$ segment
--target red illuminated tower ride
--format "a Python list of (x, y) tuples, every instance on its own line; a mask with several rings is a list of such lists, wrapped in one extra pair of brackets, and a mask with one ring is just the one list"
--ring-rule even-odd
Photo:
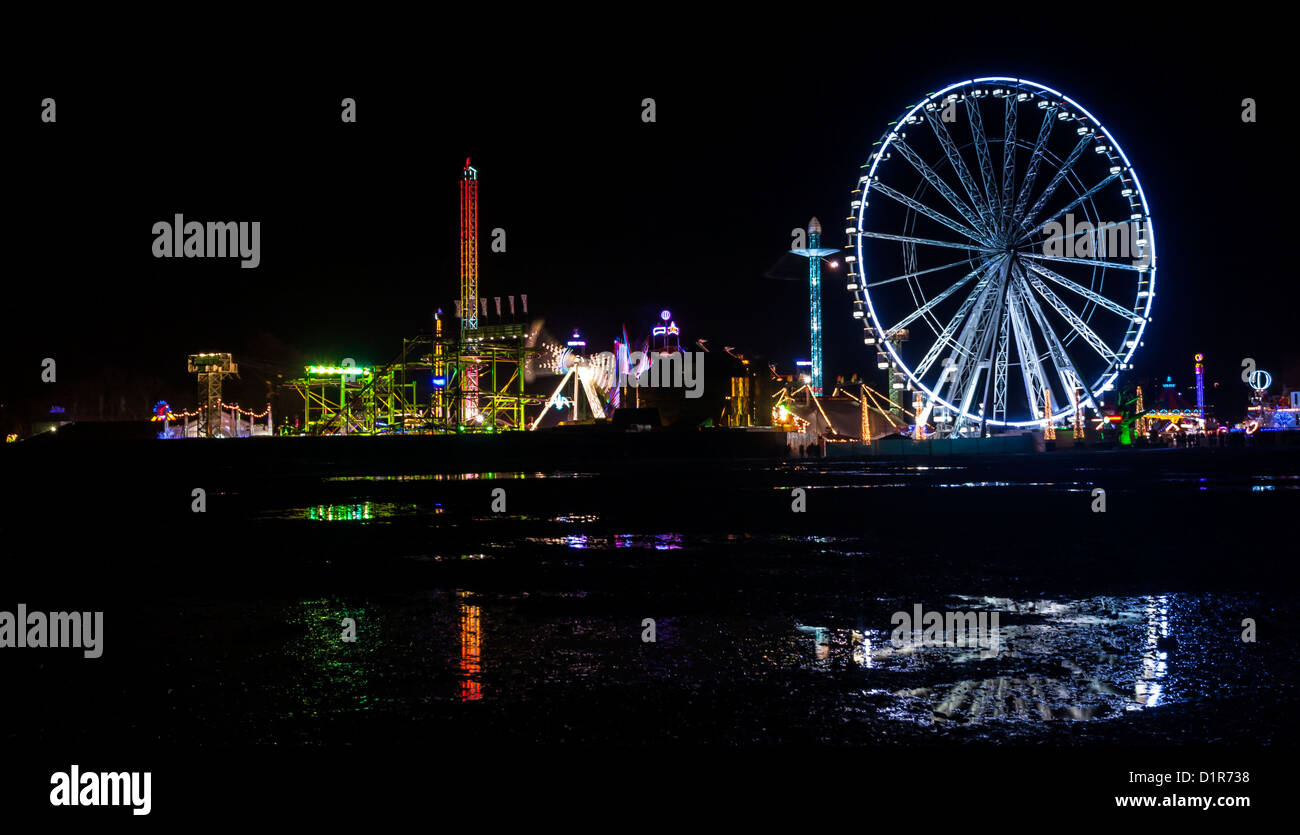
[[(471, 166), (470, 159), (466, 158), (460, 185), (460, 208), (461, 280), (460, 284), (461, 330), (462, 351), (466, 350), (469, 339), (478, 328), (479, 301), (478, 296), (478, 184), (476, 169)], [(478, 368), (468, 363), (462, 370), (461, 388), (462, 394), (461, 422), (474, 421), (478, 414)]]
[(460, 185), (460, 206), (461, 282), (460, 291), (462, 340), (467, 332), (478, 328), (478, 207), (477, 170), (470, 165), (470, 159), (466, 158)]

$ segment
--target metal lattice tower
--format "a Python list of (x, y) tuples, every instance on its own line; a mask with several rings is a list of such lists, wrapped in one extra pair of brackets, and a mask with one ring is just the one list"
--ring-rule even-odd
[(808, 244), (806, 248), (790, 250), (795, 254), (808, 258), (809, 268), (811, 366), (811, 390), (815, 396), (822, 396), (823, 364), (821, 310), (821, 257), (838, 252), (837, 248), (820, 248), (822, 228), (818, 219), (814, 216), (808, 223)]
[(197, 398), (200, 409), (198, 436), (213, 437), (220, 433), (221, 425), (221, 403), (224, 376), (236, 374), (238, 369), (230, 353), (207, 352), (199, 354), (191, 354), (188, 358), (188, 372), (197, 374)]
[(460, 264), (461, 270), (460, 293), (462, 334), (478, 327), (479, 302), (478, 297), (478, 181), (477, 170), (470, 165), (470, 159), (466, 158), (460, 185)]
[[(478, 181), (477, 170), (471, 166), (468, 157), (463, 168), (460, 191), (461, 229), (461, 330), (462, 350), (474, 340), (479, 327), (478, 271)], [(462, 368), (460, 386), (462, 394), (460, 413), (460, 420), (468, 422), (478, 419), (478, 367), (469, 363)]]

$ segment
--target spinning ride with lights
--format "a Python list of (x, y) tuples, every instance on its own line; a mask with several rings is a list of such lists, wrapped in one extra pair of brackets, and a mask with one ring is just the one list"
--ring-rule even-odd
[(988, 434), (993, 428), (1022, 429), (1076, 421), (1083, 407), (1097, 409), (1141, 344), (1154, 296), (1156, 257), (1150, 210), (1132, 164), (1110, 132), (1079, 103), (1052, 89), (1025, 79), (990, 77), (959, 82), (923, 98), (889, 126), (863, 167), (846, 230), (850, 243), (848, 287), (854, 294), (854, 316), (863, 322), (865, 343), (877, 348), (878, 361), (901, 372), (906, 388), (924, 395), (922, 422), (932, 418), (941, 436)]
[[(581, 402), (585, 399), (588, 411), (593, 419), (600, 420), (606, 418), (605, 405), (615, 385), (618, 374), (616, 354), (606, 352), (585, 356), (586, 343), (575, 330), (565, 349), (556, 347), (549, 370), (562, 377), (542, 410), (528, 428), (536, 430), (551, 408), (562, 414), (567, 410), (571, 411), (570, 420), (579, 420)], [(572, 384), (571, 393), (567, 393), (570, 380)]]

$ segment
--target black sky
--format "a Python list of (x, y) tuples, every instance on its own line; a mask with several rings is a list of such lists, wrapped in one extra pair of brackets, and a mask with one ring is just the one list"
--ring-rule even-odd
[[(457, 294), (457, 180), (466, 155), (481, 172), (481, 229), (505, 228), (507, 253), (483, 253), (481, 295), (523, 294), (553, 332), (580, 326), (591, 340), (609, 342), (623, 326), (642, 333), (660, 308), (671, 307), (685, 335), (765, 354), (785, 366), (807, 352), (806, 284), (764, 277), (790, 245), (790, 230), (818, 214), (828, 229), (826, 245), (843, 246), (842, 224), (861, 163), (889, 121), (929, 91), (976, 75), (1017, 75), (1057, 88), (1083, 104), (1111, 130), (1139, 171), (1153, 212), (1159, 256), (1159, 292), (1135, 374), (1170, 375), (1190, 386), (1192, 353), (1208, 354), (1210, 376), (1245, 398), (1238, 371), (1245, 356), (1298, 387), (1294, 272), (1284, 255), (1293, 237), (1287, 205), (1295, 183), (1287, 100), (1275, 80), (1278, 51), (1236, 31), (1268, 32), (1267, 21), (1179, 21), (1180, 30), (1026, 19), (1012, 27), (960, 28), (927, 15), (916, 19), (841, 21), (815, 39), (775, 28), (759, 36), (737, 25), (683, 35), (650, 35), (635, 26), (588, 35), (477, 31), (473, 48), (441, 36), (415, 54), (373, 43), (367, 57), (257, 60), (241, 53), (169, 54), (165, 70), (146, 61), (83, 65), (53, 58), (33, 61), (15, 81), (5, 128), (12, 141), (0, 400), (37, 394), (41, 357), (58, 357), (61, 378), (95, 376), (108, 365), (160, 380), (160, 398), (189, 390), (185, 354), (222, 349), (290, 372), (298, 360), (385, 362)], [(181, 212), (191, 220), (259, 220), (262, 224), (261, 266), (151, 257), (151, 225)], [(825, 291), (826, 377), (876, 372), (841, 284), (830, 280)], [(339, 101), (347, 95), (358, 101), (358, 123), (342, 124)], [(58, 123), (39, 123), (43, 97), (57, 98)], [(1241, 99), (1258, 99), (1259, 123), (1241, 122)], [(657, 122), (641, 122), (641, 100), (655, 98)]]

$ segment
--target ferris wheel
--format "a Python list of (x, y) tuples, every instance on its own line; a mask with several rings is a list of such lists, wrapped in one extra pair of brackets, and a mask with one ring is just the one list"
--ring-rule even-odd
[(848, 288), (854, 294), (854, 316), (863, 322), (865, 344), (876, 347), (878, 367), (893, 369), (892, 387), (919, 393), (923, 409), (916, 422), (932, 420), (944, 436), (984, 433), (989, 425), (1026, 428), (1069, 419), (1085, 407), (1098, 408), (1141, 344), (1154, 296), (1156, 264), (1151, 212), (1131, 162), (1109, 131), (1081, 105), (1061, 93), (1026, 79), (991, 77), (963, 81), (926, 96), (889, 125), (865, 164), (852, 200)]

